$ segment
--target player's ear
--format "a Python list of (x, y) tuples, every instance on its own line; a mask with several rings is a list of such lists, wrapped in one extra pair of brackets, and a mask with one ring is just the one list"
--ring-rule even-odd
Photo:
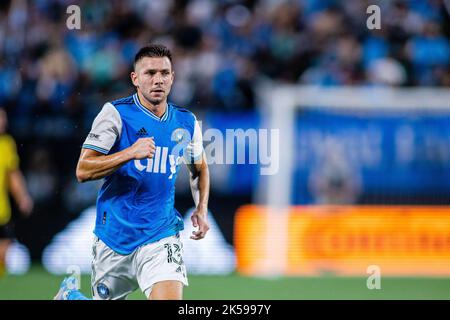
[(135, 87), (139, 87), (137, 79), (137, 73), (134, 71), (133, 70), (130, 74), (130, 77), (132, 82)]

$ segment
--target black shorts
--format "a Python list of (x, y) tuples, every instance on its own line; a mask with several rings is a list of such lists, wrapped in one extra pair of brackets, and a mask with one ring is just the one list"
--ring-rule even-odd
[(0, 225), (0, 240), (3, 239), (13, 239), (15, 236), (14, 231), (14, 227), (12, 222), (10, 222), (5, 225)]

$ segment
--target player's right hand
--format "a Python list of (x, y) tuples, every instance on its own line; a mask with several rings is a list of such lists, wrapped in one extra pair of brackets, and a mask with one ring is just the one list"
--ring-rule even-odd
[(18, 202), (18, 206), (21, 213), (22, 213), (23, 217), (28, 218), (31, 214), (34, 206), (33, 201), (28, 195), (26, 195), (22, 197), (21, 198)]
[(153, 136), (149, 138), (139, 138), (131, 147), (131, 151), (134, 159), (138, 159), (153, 158), (156, 148)]

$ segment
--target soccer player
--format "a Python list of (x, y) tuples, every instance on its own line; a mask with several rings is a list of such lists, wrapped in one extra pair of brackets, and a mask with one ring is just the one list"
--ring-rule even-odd
[(31, 213), (33, 208), (33, 201), (28, 193), (23, 175), (19, 167), (19, 158), (16, 149), (16, 145), (13, 138), (6, 133), (7, 123), (7, 116), (4, 110), (0, 107), (0, 195), (0, 272), (4, 268), (6, 253), (11, 244), (14, 237), (13, 227), (10, 221), (11, 217), (11, 209), (9, 201), (9, 191), (11, 193), (18, 206), (21, 213), (27, 218)]
[[(104, 178), (104, 183), (98, 194), (92, 269), (91, 286), (94, 299), (124, 299), (139, 287), (148, 299), (182, 299), (183, 285), (188, 285), (179, 232), (184, 228), (182, 216), (174, 207), (175, 181), (183, 158), (190, 171), (190, 184), (196, 208), (191, 218), (194, 227), (199, 227), (190, 237), (196, 241), (204, 238), (209, 228), (207, 220), (207, 207), (209, 192), (209, 173), (203, 149), (201, 130), (194, 114), (167, 101), (174, 78), (171, 53), (165, 46), (152, 44), (141, 48), (134, 58), (134, 70), (130, 75), (137, 92), (129, 97), (106, 103), (93, 122), (92, 128), (83, 145), (76, 171), (77, 179), (81, 182)], [(76, 289), (77, 285), (70, 276), (63, 282), (55, 299), (87, 299)]]

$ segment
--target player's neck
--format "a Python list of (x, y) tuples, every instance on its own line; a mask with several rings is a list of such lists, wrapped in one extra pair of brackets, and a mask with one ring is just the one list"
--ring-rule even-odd
[(165, 114), (167, 107), (167, 100), (162, 101), (158, 104), (154, 104), (149, 101), (138, 91), (137, 90), (139, 101), (143, 106), (158, 117), (160, 118)]

